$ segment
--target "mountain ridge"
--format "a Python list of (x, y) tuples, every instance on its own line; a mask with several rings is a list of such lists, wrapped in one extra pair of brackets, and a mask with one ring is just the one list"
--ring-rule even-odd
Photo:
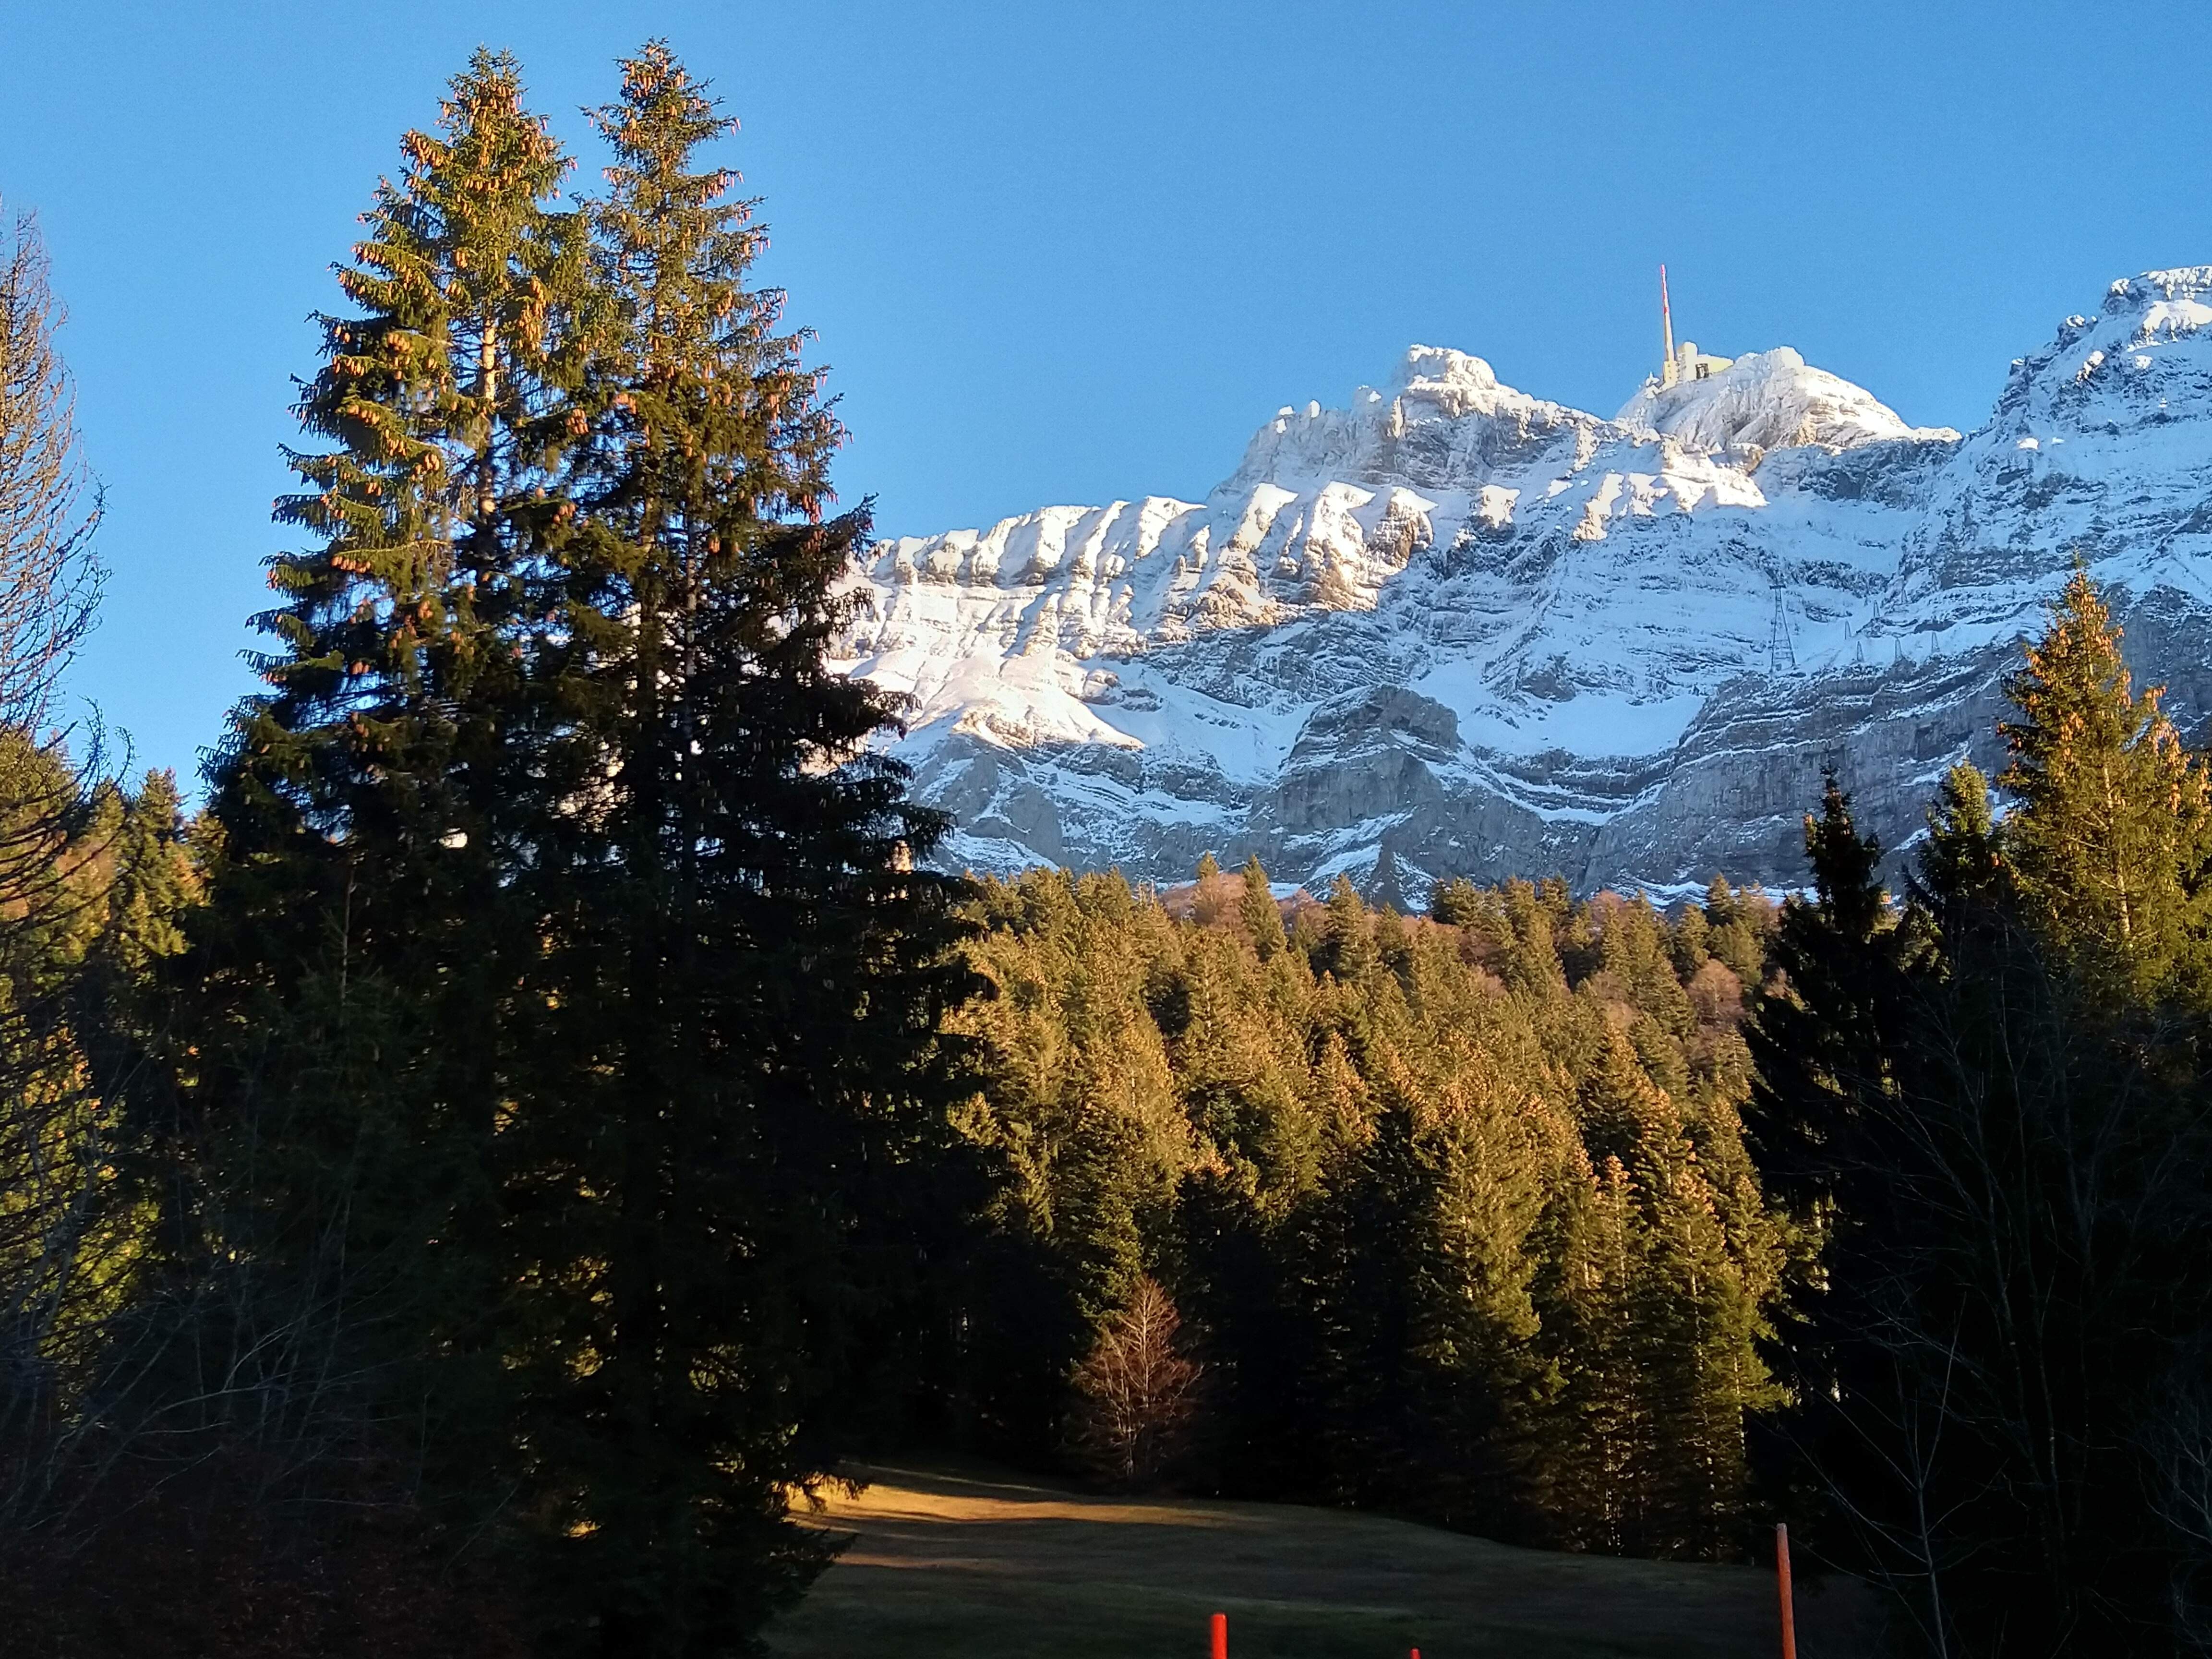
[(838, 662), (910, 700), (896, 751), (914, 766), (916, 793), (954, 815), (946, 860), (982, 871), (1056, 862), (1179, 880), (1206, 850), (1227, 860), (1257, 851), (1279, 879), (1316, 884), (1343, 871), (1368, 884), (1386, 847), (1412, 896), (1449, 877), (1565, 872), (1578, 886), (1699, 887), (1712, 872), (1785, 885), (1801, 878), (1798, 817), (1832, 764), (1893, 848), (1909, 841), (1933, 780), (1960, 757), (1993, 765), (2002, 678), (2077, 554), (2115, 593), (2135, 660), (2194, 720), (2212, 695), (2212, 266), (2126, 277), (2011, 369), (1989, 422), (1971, 434), (1910, 426), (1870, 393), (1777, 347), (1668, 388), (1650, 381), (1609, 420), (1505, 386), (1480, 357), (1419, 345), (1342, 409), (1285, 407), (1255, 431), (1237, 466), (1199, 503), (1161, 496), (1020, 514), (987, 528), (884, 539), (850, 577), (854, 608)]

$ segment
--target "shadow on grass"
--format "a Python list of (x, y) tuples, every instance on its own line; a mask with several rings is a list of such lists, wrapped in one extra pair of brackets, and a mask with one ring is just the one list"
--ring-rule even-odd
[[(1228, 1613), (1234, 1659), (1401, 1659), (1413, 1645), (1428, 1659), (1510, 1654), (1525, 1659), (1639, 1656), (1650, 1659), (1765, 1659), (1778, 1649), (1771, 1577), (1753, 1568), (1623, 1560), (1525, 1550), (1387, 1518), (1287, 1505), (1097, 1497), (967, 1464), (854, 1469), (869, 1486), (856, 1499), (833, 1495), (813, 1520), (854, 1540), (805, 1603), (770, 1629), (770, 1650), (782, 1659), (1166, 1659), (1205, 1654), (1207, 1614)], [(1847, 1580), (1799, 1587), (1802, 1659), (1857, 1659), (1877, 1651), (1871, 1595)]]

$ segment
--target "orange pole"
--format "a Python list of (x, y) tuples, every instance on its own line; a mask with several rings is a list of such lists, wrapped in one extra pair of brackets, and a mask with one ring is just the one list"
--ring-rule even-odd
[(1776, 1546), (1781, 1630), (1781, 1648), (1783, 1659), (1796, 1659), (1796, 1649), (1790, 1548), (1786, 1524), (1778, 1523), (1776, 1528)]
[(1223, 1613), (1214, 1613), (1211, 1618), (1211, 1659), (1227, 1659), (1228, 1650), (1226, 1615)]

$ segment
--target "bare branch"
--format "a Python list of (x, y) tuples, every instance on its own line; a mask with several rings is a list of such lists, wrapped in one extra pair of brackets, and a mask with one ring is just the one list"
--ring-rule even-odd
[(53, 340), (66, 315), (50, 285), (49, 261), (33, 216), (0, 217), (0, 722), (35, 736), (49, 721), (58, 679), (92, 624), (104, 575), (91, 545), (104, 508), (100, 490), (83, 462), (75, 422), (73, 384)]

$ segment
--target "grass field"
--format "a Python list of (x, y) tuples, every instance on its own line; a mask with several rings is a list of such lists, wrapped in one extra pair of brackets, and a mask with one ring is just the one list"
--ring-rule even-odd
[[(797, 1659), (1204, 1659), (1208, 1613), (1228, 1613), (1232, 1659), (1401, 1659), (1416, 1645), (1425, 1659), (1562, 1659), (1570, 1656), (1712, 1656), (1716, 1659), (1767, 1659), (1779, 1651), (1773, 1577), (1755, 1568), (1642, 1562), (1523, 1550), (1389, 1519), (1286, 1505), (1094, 1498), (997, 1470), (877, 1467), (853, 1471), (871, 1484), (858, 1498), (833, 1498), (815, 1521), (854, 1539), (803, 1604), (769, 1630), (772, 1651)], [(1870, 1597), (1850, 1581), (1801, 1582), (1797, 1618), (1801, 1659), (1870, 1659), (1876, 1651)]]

